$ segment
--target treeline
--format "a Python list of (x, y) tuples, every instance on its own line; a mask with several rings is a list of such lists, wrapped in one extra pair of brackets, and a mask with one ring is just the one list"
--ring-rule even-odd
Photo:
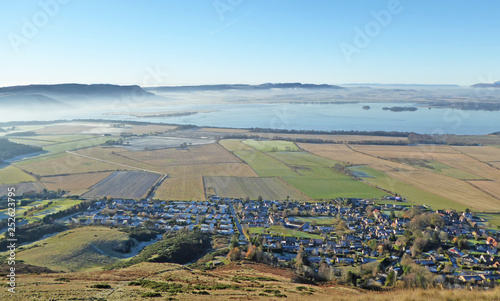
[(86, 210), (92, 203), (92, 201), (85, 201), (81, 203), (73, 206), (64, 210), (49, 214), (44, 216), (42, 220), (43, 223), (49, 224), (56, 220), (66, 216), (69, 215), (82, 211)]
[(407, 137), (411, 132), (383, 131), (364, 131), (352, 130), (348, 131), (338, 130), (323, 131), (315, 130), (290, 130), (284, 129), (254, 128), (250, 128), (250, 132), (267, 133), (276, 133), (297, 134), (320, 135), (328, 134), (329, 135), (351, 135), (374, 136), (402, 137)]
[(4, 135), (7, 136), (34, 136), (38, 135), (35, 132), (31, 131), (27, 131), (23, 132), (11, 133)]
[(21, 144), (12, 142), (7, 139), (3, 138), (0, 138), (0, 162), (3, 162), (2, 161), (16, 156), (21, 155), (43, 151), (43, 149), (39, 147)]
[(165, 234), (163, 239), (151, 245), (146, 247), (136, 256), (126, 262), (120, 262), (108, 268), (109, 269), (120, 268), (127, 267), (142, 262), (166, 262), (182, 264), (191, 262), (203, 255), (211, 248), (211, 239), (210, 235), (202, 232), (198, 229), (192, 231), (182, 230), (178, 232), (170, 234)]
[[(280, 140), (301, 143), (326, 144), (342, 144), (347, 143), (347, 144), (370, 145), (408, 145), (412, 143), (405, 140), (374, 140), (352, 141), (346, 141), (340, 140), (336, 141), (332, 140), (327, 140), (316, 138), (292, 138), (288, 137), (274, 136), (272, 140)], [(224, 138), (237, 139), (251, 139), (258, 140), (263, 138), (256, 135), (234, 134), (236, 135), (229, 135)]]
[[(19, 244), (36, 241), (40, 239), (45, 235), (63, 231), (67, 229), (65, 226), (52, 222), (55, 220), (63, 217), (80, 211), (85, 210), (91, 205), (91, 201), (86, 201), (78, 205), (75, 205), (67, 209), (59, 211), (55, 213), (50, 214), (43, 217), (41, 222), (32, 223), (20, 226), (15, 228), (15, 234), (17, 239), (17, 243)], [(8, 233), (6, 233), (6, 237), (1, 239), (0, 240), (0, 248), (5, 250), (8, 243), (7, 241)], [(6, 220), (2, 220), (0, 227), (7, 227)]]

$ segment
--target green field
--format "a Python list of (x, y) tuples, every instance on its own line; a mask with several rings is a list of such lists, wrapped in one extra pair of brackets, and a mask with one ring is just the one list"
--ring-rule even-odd
[(311, 223), (315, 222), (316, 225), (320, 225), (324, 226), (328, 225), (332, 225), (334, 220), (335, 221), (338, 220), (337, 218), (333, 217), (298, 217), (297, 219), (303, 222), (307, 222)]
[(478, 214), (478, 216), (483, 218), (487, 220), (488, 222), (497, 227), (500, 227), (500, 214)]
[(245, 150), (241, 151), (234, 151), (233, 153), (248, 164), (249, 164), (252, 169), (261, 177), (289, 176), (293, 176), (298, 175), (295, 171), (278, 160), (266, 154), (256, 150)]
[(63, 232), (49, 238), (25, 246), (18, 250), (17, 254), (18, 258), (22, 259), (25, 263), (49, 268), (58, 271), (66, 271), (64, 272), (86, 270), (99, 267), (116, 262), (122, 254), (112, 249), (118, 244), (128, 239), (127, 234), (116, 229), (111, 229), (103, 227), (82, 227)]
[(340, 197), (355, 198), (378, 198), (387, 194), (358, 180), (356, 180), (338, 172), (332, 168), (337, 162), (305, 152), (281, 152), (270, 154), (274, 157), (286, 163), (301, 175), (283, 176), (283, 179), (313, 199), (323, 199)]
[(263, 152), (286, 151), (298, 151), (300, 150), (295, 143), (289, 141), (275, 140), (258, 141), (250, 139), (249, 139), (242, 142), (258, 150)]
[(55, 144), (42, 147), (45, 150), (54, 153), (58, 153), (77, 149), (86, 148), (103, 144), (105, 142), (108, 140), (118, 140), (118, 138), (107, 137), (99, 136), (91, 136), (91, 138), (83, 139)]
[(268, 233), (274, 235), (289, 236), (291, 237), (306, 238), (321, 239), (322, 237), (320, 235), (314, 234), (309, 233), (286, 228), (282, 226), (277, 226), (275, 225), (268, 228), (260, 227), (249, 228), (249, 233), (252, 234), (266, 234)]
[(36, 179), (30, 175), (19, 169), (14, 166), (8, 166), (0, 170), (0, 185), (7, 184), (13, 184), (23, 182), (27, 182), (36, 181)]
[(341, 197), (378, 198), (387, 194), (384, 192), (336, 171), (332, 167), (338, 162), (301, 151), (294, 151), (290, 152), (282, 151), (264, 153), (256, 149), (265, 149), (270, 147), (269, 143), (274, 141), (261, 141), (247, 140), (252, 142), (252, 148), (241, 142), (237, 143), (233, 141), (220, 143), (252, 167), (257, 174), (261, 177), (280, 177), (303, 193), (313, 199), (323, 199)]
[[(16, 207), (16, 214), (17, 218), (21, 218), (26, 219), (30, 222), (35, 222), (40, 220), (46, 215), (67, 209), (82, 202), (81, 200), (65, 199), (58, 199), (54, 200), (41, 200), (35, 201), (25, 206), (20, 206)], [(38, 210), (32, 211), (33, 215), (25, 217), (23, 216), (24, 212), (33, 207), (47, 204), (52, 201), (54, 203), (42, 210)], [(6, 218), (7, 209), (2, 209), (4, 210), (0, 210), (0, 219)]]
[(53, 153), (58, 153), (66, 151), (90, 147), (100, 145), (109, 140), (118, 140), (118, 137), (107, 137), (95, 135), (37, 135), (33, 136), (13, 136), (8, 138), (13, 142), (42, 147), (46, 151)]
[[(39, 221), (44, 217), (49, 214), (55, 213), (59, 211), (65, 210), (75, 205), (81, 204), (82, 200), (66, 199), (56, 199), (58, 200), (53, 200), (52, 199), (53, 204), (42, 210), (33, 212), (33, 216), (31, 216), (27, 217), (27, 218), (30, 223), (34, 222)], [(44, 199), (43, 203), (47, 203), (52, 200), (45, 200)], [(23, 210), (18, 214), (23, 214), (25, 210)], [(26, 207), (30, 207), (34, 204), (33, 203), (28, 206)]]
[(445, 209), (454, 208), (458, 210), (465, 210), (466, 206), (463, 205), (454, 201), (437, 195), (420, 189), (411, 185), (392, 178), (382, 172), (378, 171), (366, 166), (358, 166), (354, 169), (365, 173), (368, 177), (363, 178), (364, 181), (370, 184), (401, 195), (417, 205), (428, 205), (435, 209)]

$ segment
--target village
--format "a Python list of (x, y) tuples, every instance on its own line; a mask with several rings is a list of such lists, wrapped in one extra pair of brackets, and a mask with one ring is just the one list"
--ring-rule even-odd
[(272, 256), (281, 266), (290, 267), (295, 261), (299, 252), (303, 252), (312, 266), (324, 262), (333, 267), (357, 266), (379, 261), (382, 271), (375, 276), (372, 282), (380, 286), (386, 284), (389, 272), (401, 277), (405, 268), (404, 262), (409, 260), (436, 275), (442, 276), (443, 283), (449, 287), (488, 286), (499, 282), (500, 257), (498, 253), (499, 230), (488, 229), (486, 220), (476, 216), (469, 211), (441, 210), (434, 211), (424, 206), (410, 206), (401, 200), (390, 197), (388, 204), (377, 205), (373, 200), (355, 199), (338, 199), (314, 203), (310, 202), (234, 199), (213, 196), (204, 202), (144, 200), (139, 201), (120, 199), (96, 201), (83, 213), (73, 217), (68, 221), (73, 225), (103, 225), (121, 227), (143, 227), (159, 229), (166, 232), (198, 228), (204, 232), (233, 236), (242, 249), (255, 244)]

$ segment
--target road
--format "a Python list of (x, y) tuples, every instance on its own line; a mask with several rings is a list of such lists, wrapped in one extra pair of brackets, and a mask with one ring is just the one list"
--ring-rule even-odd
[(232, 202), (230, 202), (229, 205), (231, 212), (233, 216), (233, 218), (240, 234), (240, 236), (244, 236), (246, 240), (247, 239), (243, 232), (243, 230), (241, 224), (240, 225), (239, 220), (234, 208)]

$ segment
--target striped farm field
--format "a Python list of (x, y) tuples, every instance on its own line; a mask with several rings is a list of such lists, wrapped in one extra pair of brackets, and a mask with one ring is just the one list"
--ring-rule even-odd
[(246, 140), (244, 140), (243, 143), (248, 145), (260, 151), (266, 152), (281, 151), (299, 151), (299, 149), (295, 143), (289, 141), (277, 140), (272, 140), (258, 141), (250, 139)]
[(205, 200), (202, 176), (217, 176), (240, 177), (257, 177), (257, 175), (246, 163), (219, 163), (217, 164), (208, 164), (188, 165), (172, 166), (168, 167), (168, 173), (169, 177), (158, 187), (155, 193), (155, 198), (166, 200)]
[(392, 193), (396, 193), (401, 195), (407, 199), (413, 204), (423, 205), (427, 205), (437, 209), (445, 209), (454, 208), (458, 210), (463, 210), (467, 207), (450, 199), (433, 193), (402, 181), (393, 178), (382, 172), (366, 166), (359, 166), (355, 168), (364, 173), (369, 177), (363, 178), (363, 181), (372, 185), (379, 187)]
[(333, 160), (355, 165), (369, 165), (381, 171), (408, 171), (417, 170), (415, 167), (375, 157), (355, 150), (351, 147), (346, 145), (328, 144), (311, 144), (299, 143), (299, 147), (313, 154)]
[[(500, 170), (496, 169), (462, 154), (448, 146), (421, 146), (417, 147), (401, 146), (371, 146), (359, 145), (353, 146), (321, 144), (298, 144), (301, 148), (327, 158), (366, 166), (372, 169), (372, 177), (362, 179), (367, 182), (392, 192), (401, 194), (416, 203), (429, 205), (435, 208), (450, 208), (463, 209), (467, 207), (482, 211), (487, 210), (498, 210), (498, 203), (496, 191), (489, 187), (483, 191), (463, 180), (488, 179), (496, 179), (500, 177)], [(403, 164), (383, 159), (382, 157), (391, 159), (400, 158), (404, 163), (406, 159), (414, 160), (422, 159), (431, 168), (424, 168), (417, 165)], [(483, 183), (480, 185), (493, 185)]]
[(36, 181), (36, 179), (32, 176), (26, 173), (18, 168), (14, 166), (7, 166), (7, 167), (0, 169), (0, 185), (5, 184), (10, 184), (22, 182), (27, 182)]
[(487, 179), (495, 180), (500, 181), (500, 170), (474, 159), (468, 156), (461, 154), (430, 154), (433, 159), (453, 167), (467, 172), (481, 177)]
[(166, 166), (185, 165), (207, 164), (222, 163), (241, 163), (242, 161), (232, 154), (219, 144), (214, 143), (212, 144), (192, 146), (185, 150), (181, 150), (173, 148), (148, 151), (125, 151), (119, 152), (120, 156), (137, 160), (142, 161), (148, 164), (164, 167)]
[(162, 175), (153, 173), (138, 171), (118, 171), (113, 173), (95, 185), (91, 187), (89, 191), (82, 195), (82, 198), (99, 198), (109, 196), (116, 198), (124, 198), (139, 199), (143, 198), (162, 176)]
[(395, 145), (397, 146), (387, 145), (353, 145), (352, 148), (357, 151), (371, 155), (376, 157), (385, 158), (402, 158), (425, 159), (430, 159), (428, 155), (429, 153), (448, 154), (458, 154), (459, 152), (450, 147), (446, 145), (427, 145), (407, 146), (403, 146)]
[(97, 173), (76, 174), (72, 175), (60, 176), (56, 176), (42, 177), (40, 180), (43, 185), (49, 190), (53, 190), (55, 191), (59, 189), (64, 190), (70, 192), (74, 194), (79, 194), (86, 190), (97, 183), (109, 176), (113, 172), (95, 172)]
[[(489, 194), (493, 196), (497, 199), (500, 200), (500, 182), (494, 181), (469, 181), (470, 184)], [(497, 211), (500, 211), (500, 202), (497, 207)]]
[(162, 166), (155, 164), (149, 163), (132, 158), (126, 157), (121, 154), (126, 152), (123, 148), (114, 147), (96, 146), (98, 147), (94, 147), (75, 151), (74, 153), (86, 156), (92, 158), (104, 161), (103, 163), (116, 163), (112, 165), (114, 165), (118, 168), (119, 166), (122, 169), (141, 169), (150, 170), (158, 172), (163, 172)]
[(180, 178), (169, 178), (165, 179), (159, 187), (155, 191), (154, 198), (162, 200), (183, 200), (204, 201), (205, 197), (203, 189), (203, 181), (201, 176), (191, 175), (193, 176), (187, 176)]
[[(465, 206), (469, 206), (469, 208), (480, 211), (496, 211), (500, 210), (500, 201), (474, 187), (467, 182), (428, 171), (422, 170), (417, 171), (407, 172), (387, 172), (388, 175), (393, 178), (419, 188), (452, 200)], [(432, 206), (433, 204), (427, 204)]]
[(495, 161), (500, 162), (500, 148), (491, 146), (458, 146), (454, 148), (463, 153), (477, 160), (484, 162), (491, 162)]
[(288, 197), (292, 200), (305, 200), (308, 198), (299, 192), (290, 185), (279, 178), (268, 178), (246, 177), (204, 177), (204, 181), (205, 189), (214, 188), (217, 195), (234, 198), (245, 198), (256, 199), (260, 196), (265, 199), (278, 200), (284, 200)]
[(40, 182), (22, 182), (24, 183), (8, 184), (0, 185), (0, 197), (8, 194), (8, 189), (14, 187), (15, 189), (16, 196), (19, 196), (25, 193), (37, 193), (42, 192), (43, 188), (43, 187)]
[(122, 170), (128, 169), (125, 167), (91, 159), (68, 153), (62, 153), (54, 155), (34, 158), (35, 159), (24, 160), (13, 164), (22, 169), (37, 175), (43, 176), (58, 175), (64, 175), (94, 172)]

